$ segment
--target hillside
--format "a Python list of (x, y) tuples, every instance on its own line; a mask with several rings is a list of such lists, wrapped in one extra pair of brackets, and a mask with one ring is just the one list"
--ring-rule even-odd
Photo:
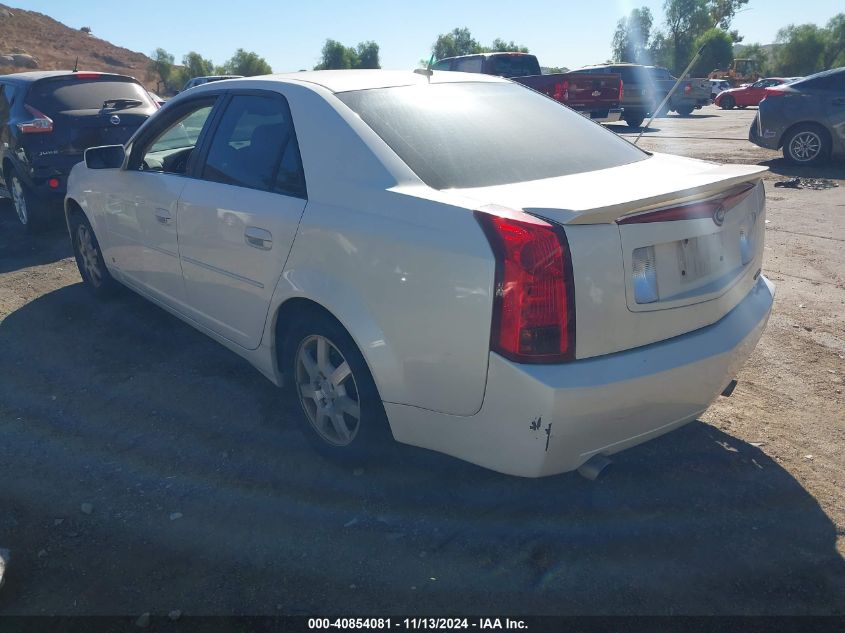
[(37, 69), (47, 70), (72, 68), (76, 57), (79, 56), (79, 69), (119, 73), (133, 76), (150, 88), (155, 88), (155, 82), (149, 80), (147, 70), (150, 60), (144, 55), (112, 44), (80, 30), (69, 27), (43, 14), (9, 7), (0, 3), (0, 74), (4, 74)]

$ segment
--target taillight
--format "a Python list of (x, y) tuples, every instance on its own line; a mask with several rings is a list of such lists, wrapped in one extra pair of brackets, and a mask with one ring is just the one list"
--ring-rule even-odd
[(53, 121), (48, 117), (33, 107), (25, 104), (24, 107), (34, 118), (28, 121), (16, 123), (21, 133), (48, 133), (53, 131)]
[(620, 78), (619, 91), (619, 99), (620, 103), (623, 101), (624, 97), (624, 84), (622, 80)]
[(568, 93), (569, 85), (569, 80), (565, 80), (556, 84), (555, 83), (555, 88), (553, 98), (558, 101), (568, 101), (569, 97)]
[(750, 183), (746, 183), (717, 197), (711, 199), (623, 217), (617, 220), (617, 224), (636, 224), (707, 218), (712, 218), (720, 224), (724, 221), (724, 215), (750, 194), (756, 185)]
[(102, 74), (98, 72), (73, 72), (73, 77), (77, 79), (96, 79), (101, 78)]
[(574, 285), (569, 247), (564, 230), (523, 212), (497, 207), (488, 207), (474, 214), (484, 231), (496, 259), (495, 289), (491, 335), (491, 349), (505, 357), (520, 363), (551, 363), (573, 359), (575, 350), (575, 318)]
[(684, 95), (688, 95), (692, 93), (692, 84), (690, 83), (686, 83), (684, 87)]

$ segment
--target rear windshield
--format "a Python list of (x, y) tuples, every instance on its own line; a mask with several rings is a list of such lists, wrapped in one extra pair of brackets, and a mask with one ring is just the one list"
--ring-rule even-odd
[(481, 187), (554, 177), (614, 167), (645, 159), (648, 155), (622, 139), (557, 102), (534, 91), (513, 83), (478, 83), (469, 82), (408, 86), (347, 92), (336, 95), (366, 122), (426, 184), (436, 189)]
[(539, 65), (535, 57), (524, 55), (502, 55), (489, 58), (490, 69), (492, 74), (504, 77), (518, 77), (542, 74)]
[(63, 111), (101, 109), (106, 101), (125, 99), (141, 101), (143, 107), (154, 105), (143, 86), (131, 81), (100, 79), (81, 79), (72, 77), (43, 80), (34, 83), (27, 98), (28, 104), (48, 115)]

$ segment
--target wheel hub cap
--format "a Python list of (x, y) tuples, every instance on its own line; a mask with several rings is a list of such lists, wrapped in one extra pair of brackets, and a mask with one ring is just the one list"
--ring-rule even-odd
[(360, 411), (358, 391), (354, 376), (348, 363), (339, 350), (328, 338), (318, 335), (312, 335), (301, 342), (296, 357), (296, 380), (300, 403), (311, 425), (324, 441), (336, 446), (347, 446), (354, 440), (358, 432), (360, 421)]
[(794, 137), (791, 143), (791, 154), (796, 160), (803, 161), (811, 160), (817, 156), (821, 147), (821, 140), (816, 134), (809, 132), (805, 132)]
[(102, 276), (99, 265), (99, 257), (97, 249), (94, 243), (90, 232), (84, 224), (80, 224), (77, 230), (78, 245), (81, 261), (89, 279), (95, 286), (99, 286)]
[(20, 222), (25, 225), (28, 223), (28, 212), (22, 184), (16, 176), (13, 176), (11, 180), (12, 189), (11, 193), (16, 212)]

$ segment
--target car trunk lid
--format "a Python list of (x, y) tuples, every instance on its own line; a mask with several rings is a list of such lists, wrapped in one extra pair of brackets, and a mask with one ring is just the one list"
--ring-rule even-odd
[(761, 267), (764, 217), (764, 194), (760, 176), (766, 169), (755, 166), (720, 165), (656, 154), (647, 160), (609, 169), (532, 182), (460, 191), (462, 195), (484, 204), (496, 204), (522, 210), (564, 226), (572, 252), (577, 318), (576, 357), (581, 358), (632, 348), (676, 336), (716, 322), (737, 305), (755, 283)]

